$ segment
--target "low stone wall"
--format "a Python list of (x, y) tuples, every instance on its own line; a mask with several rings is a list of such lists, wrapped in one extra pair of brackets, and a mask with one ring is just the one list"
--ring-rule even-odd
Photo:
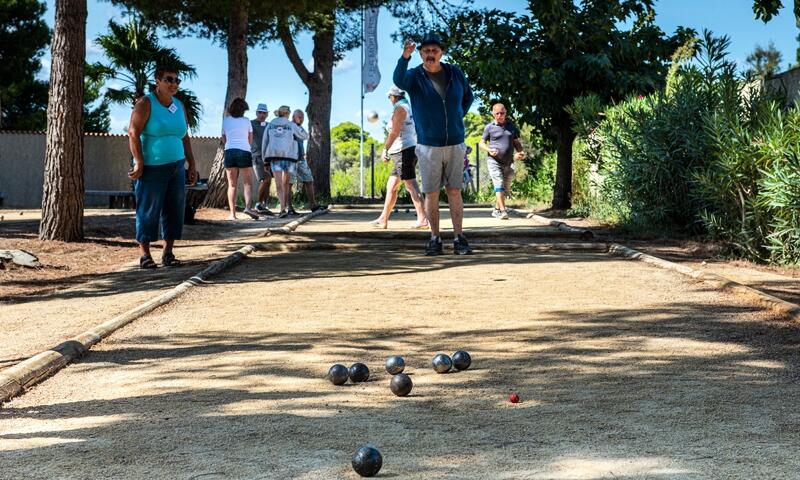
[[(0, 195), (3, 207), (24, 208), (39, 208), (41, 204), (45, 147), (45, 136), (43, 132), (8, 132), (0, 131)], [(84, 139), (84, 159), (85, 189), (90, 190), (129, 190), (132, 186), (127, 176), (130, 163), (130, 153), (127, 135), (111, 134), (87, 134)], [(192, 137), (192, 147), (201, 177), (207, 179), (220, 139), (217, 137)], [(88, 196), (86, 206), (107, 206), (107, 199)]]

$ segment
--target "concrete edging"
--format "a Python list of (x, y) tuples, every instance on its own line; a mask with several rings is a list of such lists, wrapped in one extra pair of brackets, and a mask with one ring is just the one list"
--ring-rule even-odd
[[(87, 352), (91, 347), (117, 330), (157, 308), (166, 304), (179, 297), (198, 284), (203, 283), (215, 275), (240, 262), (255, 251), (262, 249), (259, 244), (249, 244), (224, 258), (213, 262), (206, 268), (172, 289), (144, 303), (64, 342), (8, 368), (0, 371), (0, 404), (8, 401), (32, 386), (46, 379)], [(327, 213), (326, 209), (310, 213), (282, 227), (268, 228), (265, 234), (276, 233), (290, 233), (304, 223), (317, 216)]]
[(641, 261), (660, 268), (671, 270), (710, 284), (719, 289), (747, 299), (752, 302), (777, 312), (794, 321), (800, 321), (800, 305), (795, 304), (781, 299), (751, 287), (744, 285), (720, 275), (704, 272), (650, 255), (622, 245), (613, 243), (608, 245), (608, 252), (627, 258)]

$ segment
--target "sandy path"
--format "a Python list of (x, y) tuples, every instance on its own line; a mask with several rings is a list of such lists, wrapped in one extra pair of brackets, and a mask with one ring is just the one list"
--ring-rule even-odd
[[(209, 262), (227, 255), (253, 240), (253, 236), (264, 232), (265, 228), (284, 224), (294, 219), (261, 221), (263, 222), (244, 221), (239, 224), (227, 225), (220, 229), (217, 239), (198, 239), (195, 234), (196, 226), (185, 226), (185, 240), (176, 244), (175, 253), (185, 264), (179, 267), (142, 271), (138, 268), (136, 249), (129, 248), (128, 263), (111, 268), (109, 272), (95, 275), (94, 280), (69, 288), (61, 289), (51, 294), (33, 296), (10, 303), (0, 303), (0, 369), (6, 368), (91, 328), (145, 302), (182, 282), (206, 267)], [(154, 259), (160, 261), (160, 251), (154, 249)], [(28, 216), (34, 216), (39, 211), (31, 211)], [(130, 217), (131, 213), (122, 213), (118, 215)], [(0, 230), (0, 244), (3, 237)]]
[[(118, 332), (83, 360), (0, 409), (0, 478), (355, 478), (348, 461), (356, 446), (372, 441), (384, 454), (383, 478), (678, 479), (711, 478), (797, 478), (800, 416), (797, 411), (800, 328), (771, 320), (766, 313), (670, 272), (596, 253), (486, 253), (464, 258), (425, 258), (409, 250), (366, 249), (362, 252), (318, 251), (258, 255), (179, 300)], [(382, 359), (394, 353), (405, 355), (416, 386), (410, 397), (398, 399), (389, 392)], [(367, 362), (376, 381), (336, 388), (321, 379), (331, 363)], [(473, 370), (439, 376), (426, 366), (434, 354), (464, 347), (474, 355)], [(348, 219), (333, 215), (308, 225), (309, 229)], [(510, 391), (518, 391), (524, 402), (514, 406), (505, 400)]]

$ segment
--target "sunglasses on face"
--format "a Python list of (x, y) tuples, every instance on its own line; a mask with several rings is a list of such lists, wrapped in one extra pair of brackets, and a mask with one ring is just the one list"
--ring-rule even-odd
[(163, 76), (160, 80), (171, 84), (180, 85), (181, 83), (181, 79), (177, 77), (169, 76)]

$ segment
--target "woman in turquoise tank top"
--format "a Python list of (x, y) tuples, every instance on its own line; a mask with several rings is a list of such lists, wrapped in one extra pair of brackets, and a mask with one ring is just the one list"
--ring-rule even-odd
[(188, 133), (188, 120), (182, 103), (175, 97), (180, 81), (175, 70), (159, 67), (156, 71), (156, 90), (137, 100), (132, 114), (128, 133), (130, 148), (135, 163), (128, 175), (135, 182), (136, 210), (136, 237), (140, 252), (140, 267), (144, 269), (157, 268), (150, 252), (150, 243), (158, 239), (159, 226), (165, 243), (162, 256), (162, 266), (180, 265), (173, 252), (174, 242), (182, 237), (182, 229), (184, 218), (186, 174), (188, 169), (189, 184), (195, 184), (198, 176)]

